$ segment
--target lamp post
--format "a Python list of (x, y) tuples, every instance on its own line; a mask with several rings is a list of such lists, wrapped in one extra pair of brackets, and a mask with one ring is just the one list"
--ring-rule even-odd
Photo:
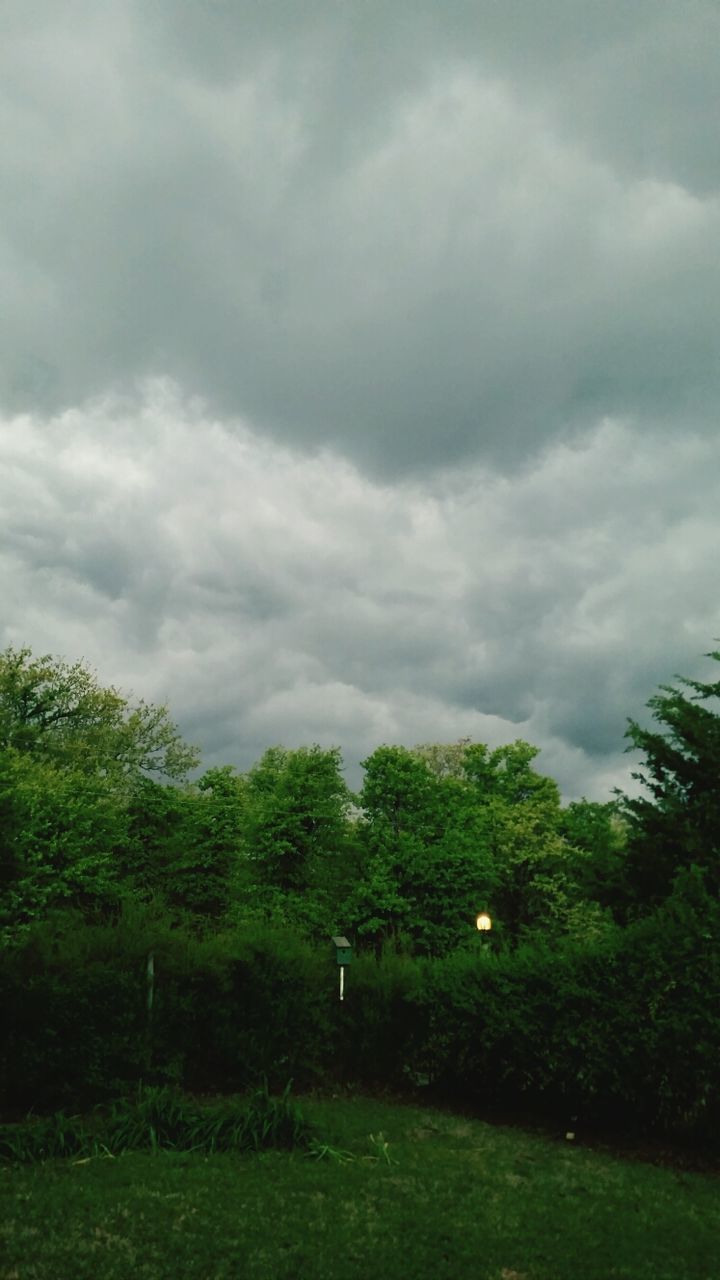
[(489, 914), (485, 912), (481, 912), (476, 919), (476, 927), (481, 936), (483, 949), (487, 942), (489, 932), (491, 931), (493, 926), (492, 919)]

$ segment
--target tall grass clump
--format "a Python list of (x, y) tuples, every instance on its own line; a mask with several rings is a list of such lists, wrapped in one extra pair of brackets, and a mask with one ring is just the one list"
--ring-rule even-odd
[(195, 1103), (168, 1087), (141, 1086), (133, 1098), (117, 1100), (86, 1117), (57, 1113), (48, 1117), (30, 1118), (23, 1122), (0, 1126), (0, 1160), (28, 1163), (55, 1158), (86, 1158), (102, 1154), (115, 1156), (127, 1151), (198, 1151), (209, 1154), (217, 1152), (256, 1152), (270, 1148), (289, 1149), (310, 1147), (314, 1136), (298, 1105), (291, 1097), (289, 1082), (281, 1094), (273, 1096), (265, 1085), (257, 1088), (244, 1100), (224, 1100), (203, 1104)]

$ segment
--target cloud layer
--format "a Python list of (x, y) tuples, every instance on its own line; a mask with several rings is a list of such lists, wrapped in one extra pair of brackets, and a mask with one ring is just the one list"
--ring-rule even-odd
[(571, 2), (340, 4), (75, 3), (11, 6), (3, 42), (2, 167), (8, 178), (0, 282), (4, 302), (0, 393), (9, 408), (55, 411), (147, 375), (170, 376), (225, 415), (243, 415), (279, 439), (308, 446), (331, 445), (379, 475), (402, 475), (480, 455), (513, 466), (557, 436), (568, 438), (605, 415), (632, 416), (651, 436), (661, 430), (714, 431), (719, 377), (715, 338), (720, 320), (720, 160), (716, 66), (720, 13), (714, 1), (607, 3), (595, 12)]
[(558, 444), (536, 465), (511, 479), (481, 464), (422, 483), (378, 484), (336, 454), (307, 455), (269, 441), (238, 422), (228, 427), (194, 403), (184, 403), (170, 383), (154, 383), (135, 399), (103, 399), (55, 418), (10, 419), (0, 425), (1, 511), (0, 593), (6, 605), (1, 640), (88, 659), (105, 679), (153, 700), (168, 700), (187, 737), (204, 745), (206, 761), (249, 766), (270, 742), (340, 744), (356, 780), (358, 760), (382, 742), (450, 741), (465, 735), (495, 744), (523, 736), (543, 747), (542, 766), (559, 780), (567, 796), (608, 797), (609, 786), (628, 778), (622, 739), (628, 715), (638, 716), (655, 686), (720, 632), (716, 587), (720, 445), (698, 436), (667, 442), (650, 456), (638, 431), (607, 419), (574, 446)]

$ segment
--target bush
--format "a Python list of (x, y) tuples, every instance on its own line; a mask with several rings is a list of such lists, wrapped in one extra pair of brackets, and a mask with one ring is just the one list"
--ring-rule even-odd
[[(280, 1087), (290, 1076), (303, 1088), (323, 1080), (336, 1053), (339, 1029), (335, 1007), (335, 965), (328, 945), (327, 954), (300, 940), (254, 924), (234, 933), (199, 937), (188, 927), (175, 927), (156, 909), (130, 906), (112, 924), (86, 925), (74, 916), (58, 915), (29, 931), (20, 944), (4, 953), (0, 970), (0, 998), (6, 1013), (6, 1034), (0, 1050), (0, 1084), (6, 1112), (84, 1106), (126, 1091), (140, 1081), (180, 1085), (193, 1090), (243, 1090), (266, 1077), (272, 1087)], [(150, 950), (154, 957), (155, 979), (152, 1015), (148, 1016), (146, 967)]]
[(118, 1099), (107, 1109), (87, 1118), (57, 1113), (49, 1117), (0, 1126), (0, 1159), (29, 1163), (51, 1158), (86, 1157), (103, 1153), (112, 1155), (131, 1150), (198, 1150), (211, 1154), (217, 1151), (256, 1151), (272, 1148), (311, 1147), (313, 1134), (296, 1103), (291, 1099), (289, 1084), (278, 1098), (271, 1096), (266, 1085), (257, 1089), (242, 1104), (235, 1101), (199, 1105), (166, 1088), (140, 1087), (134, 1099)]
[(589, 1123), (720, 1140), (720, 1113), (715, 1085), (720, 1044), (720, 954), (715, 943), (720, 917), (716, 902), (695, 904), (679, 895), (653, 918), (588, 945), (567, 944), (560, 949), (529, 947), (499, 956), (458, 954), (428, 967), (419, 1000), (416, 1059), (441, 1094), (489, 1105), (519, 1106), (562, 1121), (574, 1115)]
[(400, 1088), (408, 1085), (409, 1065), (408, 1052), (413, 1040), (417, 1018), (415, 999), (421, 984), (422, 963), (387, 946), (378, 962), (370, 953), (363, 953), (354, 958), (346, 975), (344, 1003), (340, 1003), (336, 988), (334, 992), (334, 1021), (339, 1031), (337, 1051), (329, 1071), (344, 1082)]

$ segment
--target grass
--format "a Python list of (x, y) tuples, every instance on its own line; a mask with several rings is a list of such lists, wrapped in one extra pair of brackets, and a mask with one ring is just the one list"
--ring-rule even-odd
[(371, 1276), (379, 1280), (601, 1280), (717, 1280), (720, 1273), (720, 1184), (717, 1177), (656, 1167), (435, 1110), (358, 1098), (303, 1102), (302, 1111), (323, 1137), (308, 1151), (266, 1151), (253, 1155), (158, 1150), (50, 1161), (34, 1166), (7, 1164), (0, 1168), (0, 1280), (128, 1280), (231, 1280), (357, 1280)]

